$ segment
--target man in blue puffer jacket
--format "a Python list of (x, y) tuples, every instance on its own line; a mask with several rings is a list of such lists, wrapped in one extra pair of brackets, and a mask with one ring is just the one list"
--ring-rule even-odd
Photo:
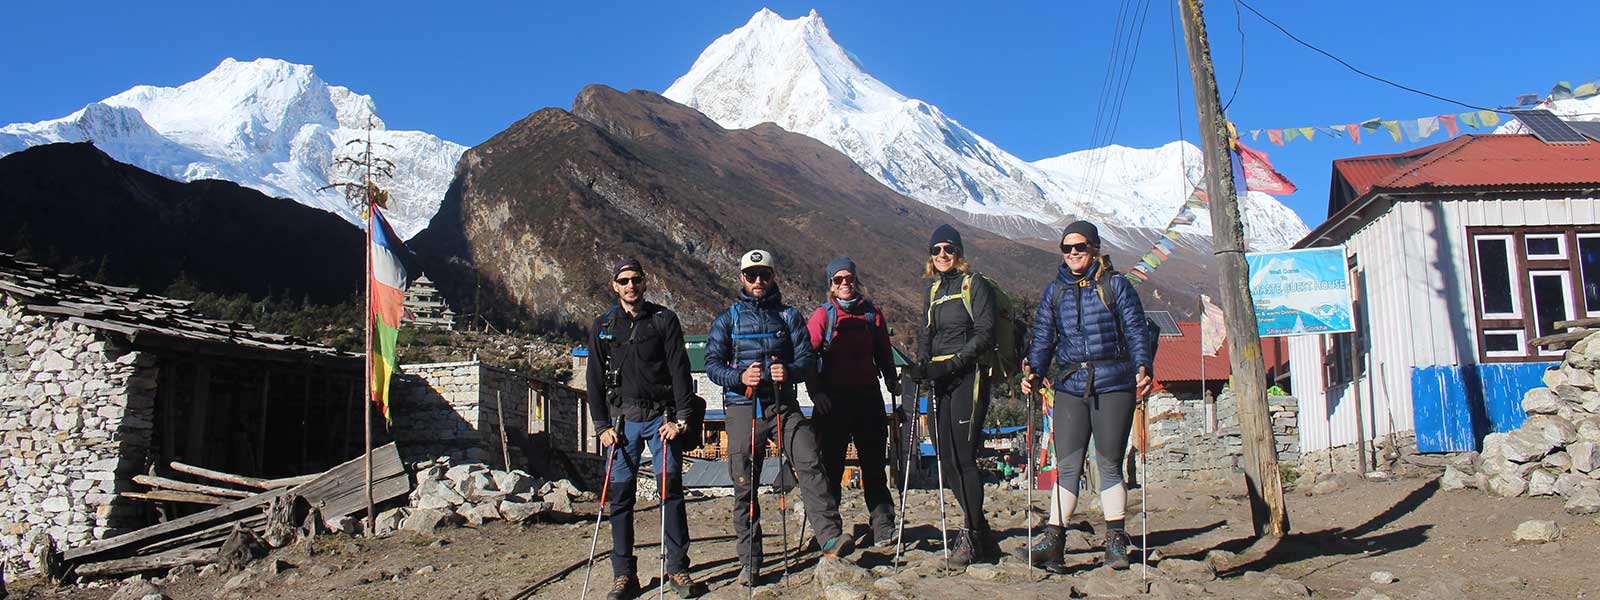
[[(738, 582), (751, 588), (759, 584), (762, 553), (759, 503), (753, 501), (760, 481), (760, 467), (769, 439), (781, 434), (781, 449), (796, 473), (807, 517), (817, 533), (824, 556), (843, 557), (853, 549), (853, 540), (843, 533), (838, 507), (830, 495), (814, 430), (799, 409), (795, 387), (814, 371), (815, 361), (806, 320), (794, 309), (784, 304), (775, 279), (774, 259), (769, 251), (753, 250), (742, 256), (740, 277), (742, 289), (734, 305), (714, 318), (706, 345), (705, 362), (708, 379), (724, 388), (730, 475), (734, 483), (733, 525), (738, 538), (737, 549), (742, 567)], [(781, 414), (783, 428), (777, 432), (777, 421)]]
[(1057, 481), (1053, 492), (1048, 526), (1040, 539), (1031, 541), (1035, 565), (1052, 570), (1061, 567), (1065, 523), (1076, 508), (1080, 477), (1089, 438), (1093, 434), (1101, 483), (1100, 498), (1106, 520), (1105, 563), (1114, 568), (1127, 568), (1129, 539), (1124, 529), (1126, 494), (1121, 467), (1132, 424), (1137, 395), (1142, 396), (1151, 387), (1152, 345), (1141, 300), (1129, 281), (1111, 268), (1109, 260), (1101, 256), (1097, 227), (1084, 220), (1066, 226), (1061, 244), (1063, 259), (1056, 278), (1043, 291), (1032, 328), (1023, 391), (1026, 395), (1036, 389), (1042, 376), (1054, 385), (1055, 403), (1053, 418)]

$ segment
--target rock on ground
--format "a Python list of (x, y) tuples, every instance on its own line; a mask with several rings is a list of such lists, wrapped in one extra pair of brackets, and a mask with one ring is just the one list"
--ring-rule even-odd
[(1554, 521), (1544, 520), (1530, 520), (1522, 523), (1513, 531), (1513, 540), (1521, 542), (1543, 543), (1553, 541), (1560, 537), (1560, 529)]

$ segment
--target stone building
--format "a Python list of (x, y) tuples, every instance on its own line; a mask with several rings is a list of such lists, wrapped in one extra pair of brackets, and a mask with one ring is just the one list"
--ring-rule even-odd
[(455, 315), (430, 279), (424, 274), (411, 282), (405, 294), (405, 306), (412, 319), (406, 324), (420, 328), (448, 330), (453, 329)]
[(402, 365), (394, 393), (394, 420), (392, 433), (406, 461), (415, 462), (448, 455), (457, 464), (476, 462), (507, 469), (522, 469), (555, 477), (568, 477), (595, 484), (603, 462), (593, 423), (588, 414), (586, 393), (563, 384), (474, 361)]
[(120, 496), (138, 489), (131, 477), (166, 467), (171, 460), (249, 476), (278, 477), (319, 471), (361, 453), (361, 357), (285, 336), (264, 333), (244, 325), (201, 318), (185, 302), (91, 282), (0, 254), (0, 432), (0, 561), (11, 572), (35, 569), (33, 553), (47, 539), (59, 549), (71, 548), (153, 523), (159, 513), (170, 515), (188, 508)]

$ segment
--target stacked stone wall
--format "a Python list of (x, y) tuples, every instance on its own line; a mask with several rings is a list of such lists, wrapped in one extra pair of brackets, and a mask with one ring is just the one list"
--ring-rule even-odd
[(47, 539), (59, 549), (76, 547), (144, 525), (144, 510), (133, 500), (118, 497), (117, 492), (133, 489), (131, 477), (142, 472), (151, 452), (158, 368), (155, 355), (130, 351), (119, 341), (86, 326), (51, 317), (25, 313), (15, 299), (6, 295), (0, 305), (0, 429), (4, 438), (0, 448), (0, 554), (5, 570), (13, 574), (37, 570), (36, 553)]
[[(1225, 481), (1243, 475), (1243, 440), (1238, 418), (1237, 403), (1231, 391), (1225, 390), (1215, 401), (1215, 429), (1209, 428), (1204, 402), (1200, 397), (1182, 398), (1166, 393), (1154, 394), (1148, 401), (1151, 450), (1146, 471), (1139, 480), (1154, 482), (1183, 481)], [(1295, 467), (1300, 464), (1297, 399), (1286, 396), (1269, 396), (1268, 404), (1280, 466)]]

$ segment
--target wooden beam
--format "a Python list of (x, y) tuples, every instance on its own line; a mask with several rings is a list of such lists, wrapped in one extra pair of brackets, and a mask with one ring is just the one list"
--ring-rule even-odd
[(137, 499), (156, 501), (165, 501), (212, 505), (222, 505), (231, 501), (226, 498), (191, 492), (166, 490), (152, 490), (147, 492), (132, 492), (128, 491), (120, 492), (120, 496)]
[(114, 555), (118, 551), (134, 547), (140, 542), (160, 540), (173, 534), (186, 533), (197, 528), (211, 526), (219, 522), (239, 520), (241, 515), (254, 511), (279, 496), (290, 492), (288, 488), (270, 491), (193, 514), (64, 551), (61, 556), (66, 561), (82, 563), (88, 559)]
[(1586, 329), (1581, 329), (1564, 333), (1554, 334), (1536, 338), (1529, 340), (1528, 345), (1531, 349), (1546, 346), (1552, 346), (1564, 344), (1573, 344), (1586, 338), (1590, 335), (1596, 332), (1596, 330)]
[(133, 477), (134, 482), (154, 488), (199, 494), (232, 498), (246, 498), (254, 494), (251, 492), (201, 484), (179, 481), (157, 476), (145, 475), (137, 475)]
[(1571, 320), (1558, 321), (1554, 323), (1554, 328), (1559, 329), (1582, 328), (1587, 328), (1600, 327), (1600, 317), (1590, 317), (1588, 318), (1582, 318)]
[(182, 473), (219, 481), (263, 490), (267, 490), (282, 486), (269, 485), (269, 480), (232, 474), (174, 461), (168, 464), (172, 470)]
[(1181, 0), (1182, 18), (1206, 168), (1205, 176), (1213, 234), (1212, 242), (1218, 265), (1221, 304), (1224, 312), (1233, 382), (1243, 440), (1244, 465), (1255, 535), (1278, 538), (1284, 536), (1290, 527), (1265, 391), (1265, 374), (1257, 322), (1250, 291), (1239, 203), (1233, 175), (1229, 125), (1221, 109), (1200, 0)]
[(184, 565), (207, 564), (216, 561), (217, 551), (210, 549), (181, 549), (153, 555), (111, 560), (97, 563), (78, 565), (73, 572), (78, 578), (100, 578), (126, 574), (168, 569)]

